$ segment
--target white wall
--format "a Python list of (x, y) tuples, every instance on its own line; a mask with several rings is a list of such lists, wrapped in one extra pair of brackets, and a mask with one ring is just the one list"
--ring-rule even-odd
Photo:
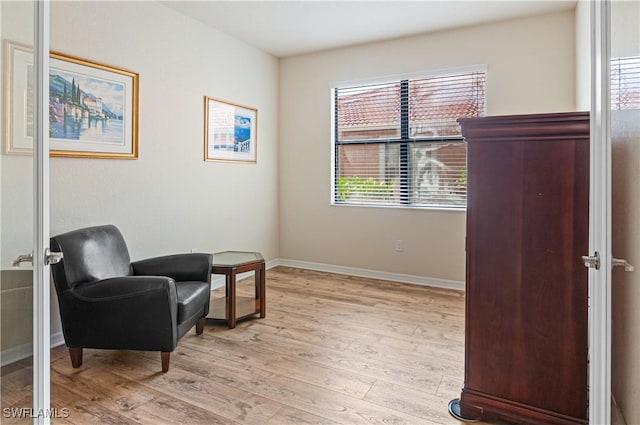
[[(117, 2), (53, 1), (51, 5), (51, 48), (55, 51), (139, 73), (139, 160), (51, 158), (51, 234), (96, 224), (113, 223), (121, 229), (128, 243), (132, 259), (198, 249), (207, 252), (226, 250), (259, 250), (267, 260), (278, 258), (279, 231), (278, 208), (278, 60), (273, 57), (155, 2)], [(258, 108), (258, 164), (236, 164), (204, 161), (204, 95)], [(10, 261), (18, 253), (30, 252), (31, 237), (27, 230), (31, 227), (30, 192), (20, 184), (30, 173), (30, 157), (2, 154), (2, 269), (11, 268)], [(2, 39), (29, 43), (32, 31), (23, 24), (31, 19), (29, 3), (2, 1)]]
[[(61, 52), (132, 70), (140, 74), (140, 156), (137, 161), (93, 160), (55, 157), (52, 161), (52, 233), (98, 223), (115, 223), (123, 231), (134, 259), (172, 252), (185, 252), (192, 248), (210, 252), (231, 249), (261, 251), (267, 260), (278, 257), (278, 161), (277, 148), (278, 62), (275, 58), (158, 4), (150, 2), (53, 2), (52, 7), (52, 48)], [(258, 164), (235, 164), (203, 161), (204, 95), (211, 96), (258, 108)]]
[[(283, 258), (458, 281), (464, 281), (465, 265), (465, 212), (330, 206), (331, 147), (330, 83), (335, 82), (484, 64), (488, 66), (487, 89), (487, 109), (489, 115), (575, 111), (575, 49), (574, 12), (570, 11), (548, 15), (456, 30), (288, 58), (281, 61), (280, 84), (280, 254)], [(394, 252), (395, 239), (404, 239), (404, 253)]]
[(589, 0), (579, 0), (576, 6), (575, 15), (575, 24), (576, 38), (575, 42), (576, 50), (576, 106), (578, 111), (589, 111), (591, 108), (591, 63), (590, 54), (591, 50), (590, 11), (590, 4)]

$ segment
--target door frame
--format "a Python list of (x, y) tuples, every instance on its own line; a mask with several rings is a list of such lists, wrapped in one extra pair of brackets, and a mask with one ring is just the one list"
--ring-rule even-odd
[[(611, 247), (611, 155), (609, 93), (610, 5), (608, 0), (591, 1), (591, 113), (590, 238), (589, 247), (590, 253), (600, 252), (600, 270), (589, 269), (589, 420), (591, 424), (609, 423), (611, 416)], [(46, 263), (45, 251), (49, 246), (49, 150), (48, 127), (48, 88), (50, 17), (50, 0), (34, 0), (35, 10), (35, 20), (36, 106), (35, 115), (36, 128), (34, 142), (34, 193), (33, 294), (34, 335), (33, 344), (33, 412), (48, 412), (50, 408), (50, 292), (49, 267)], [(47, 414), (34, 417), (34, 423), (51, 423)]]
[(600, 264), (598, 269), (589, 268), (589, 423), (593, 425), (611, 423), (611, 310), (612, 299), (611, 280), (612, 258), (611, 223), (611, 168), (610, 103), (610, 0), (597, 0), (591, 2), (591, 122), (590, 167), (590, 204), (589, 255), (599, 254)]
[(33, 234), (33, 347), (33, 424), (49, 424), (53, 415), (50, 406), (50, 269), (47, 256), (49, 245), (50, 219), (49, 184), (49, 68), (50, 34), (50, 0), (34, 0), (34, 93), (35, 97), (34, 120), (35, 126), (33, 142), (34, 203)]

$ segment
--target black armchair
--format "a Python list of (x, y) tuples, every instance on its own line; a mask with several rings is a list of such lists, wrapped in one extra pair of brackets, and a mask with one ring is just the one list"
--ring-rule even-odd
[(82, 365), (82, 348), (161, 351), (162, 371), (167, 372), (169, 368), (170, 353), (176, 348), (178, 340), (195, 324), (198, 336), (202, 333), (209, 308), (212, 255), (200, 253), (169, 255), (131, 263), (125, 240), (119, 230), (113, 224), (80, 229), (52, 237), (50, 243), (52, 250), (62, 252), (64, 256), (61, 262), (52, 266), (54, 282), (58, 298), (64, 336), (74, 369)]

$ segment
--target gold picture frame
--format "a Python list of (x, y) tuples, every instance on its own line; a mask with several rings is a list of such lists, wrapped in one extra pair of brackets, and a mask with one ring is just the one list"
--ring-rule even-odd
[[(66, 157), (132, 159), (138, 159), (138, 97), (139, 75), (134, 72), (52, 51), (50, 55), (49, 96), (49, 136), (51, 156)], [(33, 144), (33, 112), (32, 97), (28, 94), (32, 88), (33, 57), (31, 48), (8, 40), (5, 45), (5, 153), (10, 154), (30, 154)]]
[(249, 163), (257, 163), (257, 109), (210, 97), (205, 96), (205, 136), (204, 157), (205, 161), (215, 161)]

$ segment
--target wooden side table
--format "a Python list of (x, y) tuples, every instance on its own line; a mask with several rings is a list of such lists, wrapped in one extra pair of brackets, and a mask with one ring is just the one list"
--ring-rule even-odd
[[(225, 274), (225, 297), (213, 300), (208, 317), (217, 320), (226, 320), (230, 329), (236, 328), (236, 321), (259, 313), (261, 318), (266, 317), (265, 284), (265, 261), (259, 252), (226, 251), (213, 254), (212, 274)], [(250, 271), (255, 271), (255, 297), (236, 297), (236, 278), (237, 274)]]

